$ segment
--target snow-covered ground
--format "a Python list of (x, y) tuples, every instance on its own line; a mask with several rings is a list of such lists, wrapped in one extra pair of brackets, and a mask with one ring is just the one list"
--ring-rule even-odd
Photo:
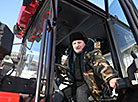
[(36, 71), (23, 70), (21, 76), (23, 78), (27, 78), (28, 79), (32, 78), (36, 78), (37, 74)]

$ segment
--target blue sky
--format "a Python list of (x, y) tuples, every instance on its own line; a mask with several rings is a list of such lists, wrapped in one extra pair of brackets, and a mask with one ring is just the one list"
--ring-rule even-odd
[[(22, 4), (23, 0), (1, 0), (0, 5), (0, 22), (1, 22), (5, 24), (9, 27), (12, 32), (13, 32), (13, 27), (16, 23), (20, 9)], [(15, 37), (14, 42), (15, 40), (15, 44), (17, 42), (21, 42), (21, 39), (19, 39)], [(13, 46), (14, 50), (18, 50), (20, 47), (19, 46), (15, 46), (14, 48)]]
[(5, 24), (9, 26), (8, 27), (12, 30), (14, 29), (12, 29), (13, 27), (16, 23), (20, 9), (20, 8), (22, 4), (22, 1), (24, 0), (1, 0), (0, 5), (0, 21)]

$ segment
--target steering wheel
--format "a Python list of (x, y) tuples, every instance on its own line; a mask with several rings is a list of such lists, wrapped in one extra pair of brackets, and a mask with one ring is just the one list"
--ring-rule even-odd
[(57, 76), (56, 80), (65, 85), (69, 85), (67, 86), (73, 85), (73, 84), (75, 80), (74, 74), (66, 67), (60, 64), (55, 64), (55, 65), (57, 72)]

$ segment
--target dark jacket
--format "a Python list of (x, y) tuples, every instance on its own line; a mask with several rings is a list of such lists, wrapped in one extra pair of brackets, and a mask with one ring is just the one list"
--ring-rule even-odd
[[(94, 41), (92, 39), (88, 39), (88, 41), (85, 46), (83, 50), (82, 49), (81, 58), (81, 68), (84, 79), (89, 88), (91, 92), (95, 99), (96, 97), (97, 101), (100, 97), (101, 91), (99, 90), (104, 89), (100, 86), (107, 84), (105, 85), (108, 85), (108, 81), (112, 78), (115, 77), (119, 76), (118, 75), (114, 69), (110, 66), (102, 55), (101, 50), (96, 48), (94, 48)], [(73, 65), (74, 67), (73, 63), (76, 56), (75, 52), (73, 50), (72, 46), (69, 46), (69, 47), (66, 52), (68, 56), (68, 60), (67, 65), (69, 69), (69, 70), (73, 72)], [(87, 70), (87, 67), (90, 67), (90, 70)], [(97, 96), (98, 95), (100, 96)]]

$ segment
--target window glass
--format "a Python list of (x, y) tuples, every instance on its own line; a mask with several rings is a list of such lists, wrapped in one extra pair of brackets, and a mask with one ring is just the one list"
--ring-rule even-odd
[[(122, 9), (118, 0), (111, 0), (113, 1), (109, 3), (109, 13), (114, 16), (115, 16), (120, 20), (126, 24), (128, 25), (128, 23)], [(132, 0), (134, 3), (136, 7), (137, 9), (138, 7), (138, 0)]]
[(128, 25), (128, 23), (125, 17), (121, 7), (118, 1), (119, 0), (113, 0), (113, 1), (109, 6), (109, 13), (114, 16), (115, 16), (120, 20), (126, 24)]
[(134, 51), (137, 55), (136, 44), (135, 46), (136, 43), (133, 35), (131, 31), (132, 30), (127, 29), (119, 24), (115, 24), (113, 25), (115, 33), (119, 47), (120, 48), (121, 56), (123, 60), (125, 67), (126, 68), (128, 68), (133, 61), (133, 57), (131, 55), (131, 51)]
[(104, 1), (105, 0), (87, 0), (90, 2), (94, 4), (104, 10), (105, 10)]
[(134, 3), (137, 9), (138, 9), (138, 0), (133, 0)]
[[(121, 56), (120, 56), (124, 63), (126, 69), (133, 61), (133, 59), (131, 55), (131, 51), (135, 49), (135, 44), (136, 44), (134, 37), (130, 29), (128, 28), (130, 27), (126, 27), (123, 25), (114, 23), (113, 26), (117, 40), (117, 42), (119, 46), (121, 54)], [(125, 23), (125, 24), (129, 26), (125, 16), (119, 2), (117, 1), (119, 0), (113, 0), (111, 4), (109, 6), (109, 13), (114, 16), (118, 19)], [(133, 0), (136, 5), (137, 3), (136, 8), (138, 4), (138, 0)], [(135, 50), (136, 55), (137, 53), (137, 51)]]

